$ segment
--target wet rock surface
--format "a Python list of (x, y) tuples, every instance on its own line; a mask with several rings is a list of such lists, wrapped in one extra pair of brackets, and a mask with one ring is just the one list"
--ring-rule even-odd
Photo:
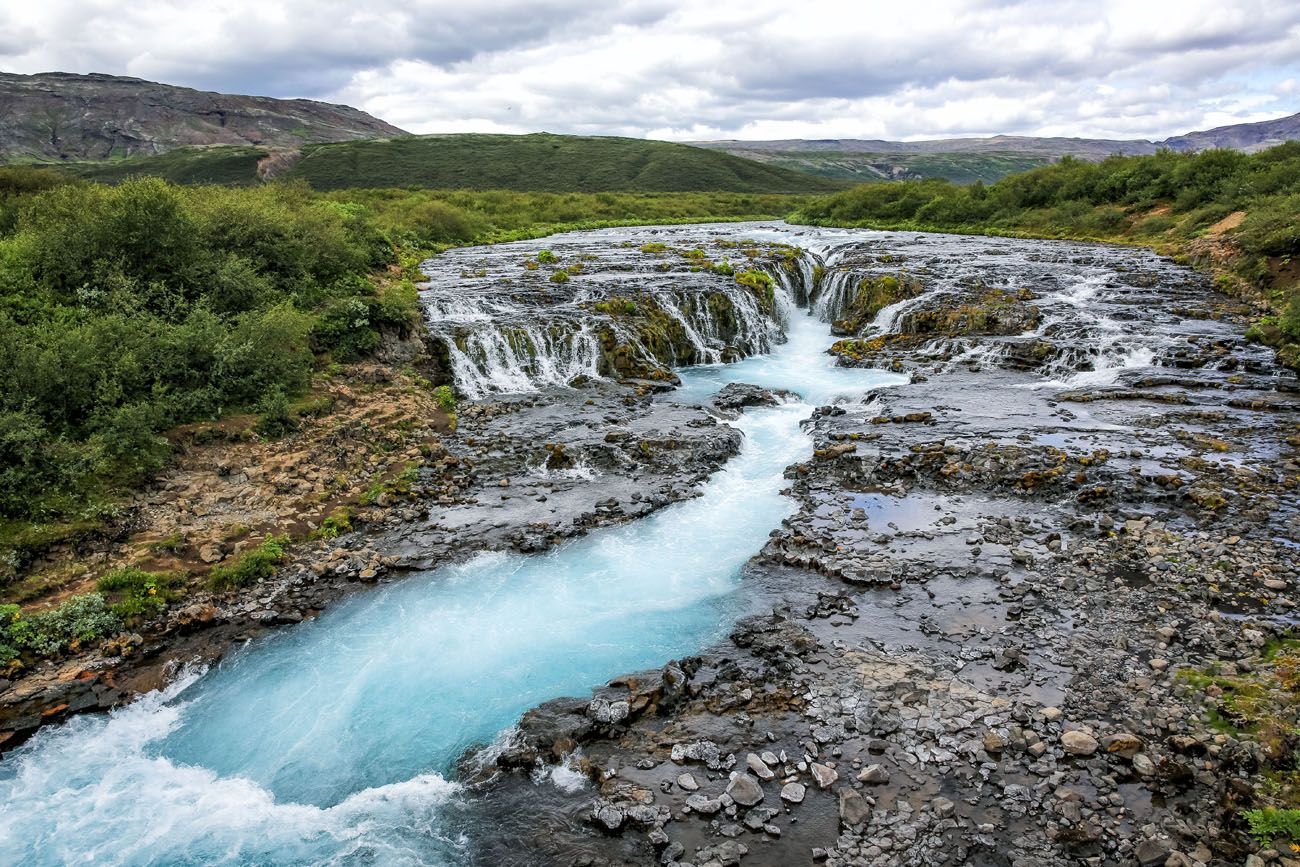
[[(856, 339), (873, 346), (841, 361), (909, 371), (914, 383), (814, 413), (814, 455), (786, 471), (798, 509), (747, 567), (746, 587), (764, 609), (738, 623), (729, 640), (689, 660), (613, 683), (596, 695), (628, 711), (594, 716), (584, 700), (527, 715), (502, 762), (532, 774), (503, 773), (482, 784), (481, 810), (510, 822), (483, 844), (483, 863), (988, 865), (1298, 863), (1250, 839), (1239, 811), (1265, 802), (1260, 770), (1286, 769), (1295, 736), (1266, 739), (1232, 695), (1232, 676), (1266, 677), (1295, 625), (1299, 392), (1294, 378), (1243, 339), (1232, 310), (1195, 274), (1145, 252), (1086, 245), (884, 234), (864, 243), (816, 246), (821, 269), (852, 287), (864, 276), (905, 267), (927, 290), (881, 311)], [(560, 791), (547, 776), (555, 765), (579, 770), (588, 786)], [(828, 319), (838, 318), (826, 277), (810, 293)]]

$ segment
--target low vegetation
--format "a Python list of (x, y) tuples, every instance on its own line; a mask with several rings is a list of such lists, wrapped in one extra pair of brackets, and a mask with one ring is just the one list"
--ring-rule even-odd
[(228, 564), (223, 563), (213, 568), (208, 577), (209, 587), (215, 590), (225, 590), (242, 587), (272, 577), (279, 565), (284, 562), (290, 541), (287, 535), (273, 535), (268, 537), (251, 550), (245, 552)]
[(811, 202), (791, 218), (795, 221), (822, 225), (892, 228), (1137, 242), (1189, 256), (1197, 252), (1196, 242), (1208, 234), (1232, 245), (1231, 262), (1216, 262), (1224, 271), (1221, 289), (1256, 291), (1273, 312), (1257, 325), (1252, 335), (1279, 348), (1285, 362), (1300, 365), (1300, 274), (1293, 263), (1300, 250), (1300, 142), (1291, 142), (1253, 155), (1227, 150), (1212, 150), (1194, 154), (1163, 152), (1150, 156), (1114, 157), (1095, 164), (1067, 158), (1053, 165), (1010, 176), (990, 185), (960, 186), (940, 180), (867, 185)]
[[(303, 416), (318, 412), (304, 396), (314, 378), (339, 363), (366, 358), (390, 335), (405, 336), (418, 327), (417, 262), (449, 246), (503, 241), (601, 225), (774, 217), (787, 213), (805, 198), (743, 193), (606, 193), (580, 194), (399, 190), (315, 192), (303, 184), (274, 183), (250, 188), (176, 185), (154, 177), (134, 177), (114, 186), (86, 183), (45, 169), (0, 168), (0, 589), (48, 545), (94, 533), (116, 516), (124, 494), (165, 464), (173, 447), (166, 434), (178, 425), (215, 421), (235, 413), (255, 413), (254, 432), (265, 439), (291, 435)], [(449, 387), (438, 404), (455, 408)]]

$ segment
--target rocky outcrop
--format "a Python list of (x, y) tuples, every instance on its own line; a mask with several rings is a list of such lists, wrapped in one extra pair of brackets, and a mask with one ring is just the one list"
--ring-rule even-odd
[(102, 159), (139, 154), (159, 154), (179, 147), (210, 145), (253, 145), (270, 148), (295, 148), (304, 144), (406, 135), (404, 131), (354, 108), (308, 100), (219, 94), (113, 75), (54, 73), (28, 75), (0, 73), (0, 161), (17, 159), (47, 161)]

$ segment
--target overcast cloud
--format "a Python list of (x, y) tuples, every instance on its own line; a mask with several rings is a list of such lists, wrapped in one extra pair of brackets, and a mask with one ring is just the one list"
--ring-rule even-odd
[(0, 69), (13, 72), (66, 71), (122, 74), (219, 91), (320, 99), (354, 105), (412, 132), (492, 131), (615, 134), (673, 139), (738, 138), (918, 138), (1001, 133), (1149, 138), (1300, 112), (1300, 3), (1220, 0), (1057, 0), (935, 0), (830, 2), (826, 0), (606, 0), (464, 0), (205, 0), (201, 2), (94, 0), (6, 1), (0, 8)]

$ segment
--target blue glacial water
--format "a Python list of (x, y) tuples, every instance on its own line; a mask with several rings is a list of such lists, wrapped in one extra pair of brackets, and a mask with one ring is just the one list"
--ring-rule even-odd
[(674, 400), (704, 400), (726, 382), (741, 381), (798, 391), (803, 401), (749, 411), (737, 424), (747, 434), (741, 453), (707, 483), (702, 495), (629, 525), (602, 530), (543, 555), (488, 554), (352, 597), (311, 621), (248, 646), (206, 673), (190, 672), (170, 687), (107, 715), (81, 717), (41, 733), (0, 762), (0, 862), (19, 864), (457, 864), (472, 859), (472, 844), (448, 817), (449, 805), (467, 796), (450, 774), (465, 749), (493, 741), (532, 706), (559, 695), (580, 694), (618, 674), (658, 665), (721, 640), (738, 614), (741, 567), (793, 507), (781, 492), (785, 467), (807, 455), (811, 445), (799, 425), (814, 406), (903, 380), (889, 373), (835, 368), (824, 351), (829, 342), (826, 325), (795, 311), (787, 329), (789, 340), (771, 354), (730, 365), (687, 369)]

